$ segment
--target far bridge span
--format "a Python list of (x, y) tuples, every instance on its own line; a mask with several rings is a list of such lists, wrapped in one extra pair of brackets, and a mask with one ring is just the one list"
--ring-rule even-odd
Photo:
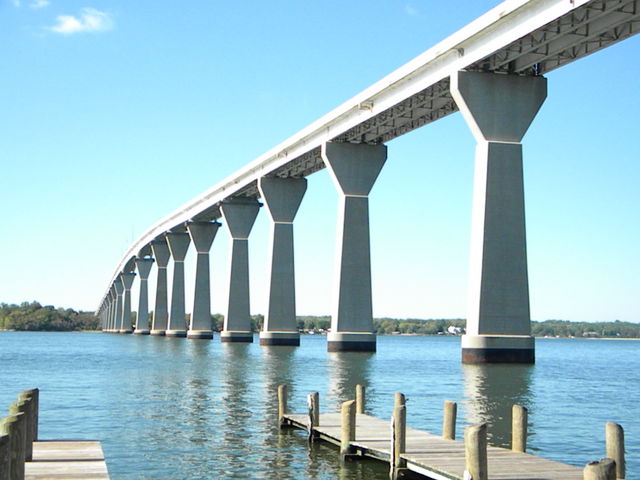
[[(228, 304), (221, 341), (252, 342), (249, 313), (248, 238), (262, 201), (269, 213), (272, 225), (269, 303), (260, 342), (266, 345), (299, 345), (299, 335), (296, 328), (293, 249), (293, 221), (305, 193), (308, 175), (327, 167), (339, 195), (337, 269), (328, 350), (375, 351), (376, 343), (372, 322), (368, 195), (387, 158), (386, 142), (460, 110), (477, 141), (473, 200), (467, 333), (462, 339), (463, 362), (535, 362), (534, 342), (531, 336), (525, 229), (521, 140), (545, 99), (547, 90), (547, 73), (629, 37), (640, 31), (640, 0), (507, 0), (222, 181), (165, 217), (151, 228), (129, 248), (116, 268), (97, 310), (105, 332), (131, 333), (131, 287), (137, 272), (141, 284), (135, 333), (212, 339), (210, 316), (209, 251), (223, 217), (233, 239)], [(192, 241), (197, 251), (194, 302), (189, 326), (185, 326), (184, 258)], [(150, 324), (147, 280), (154, 262), (158, 270), (153, 320)], [(168, 293), (167, 265), (172, 257), (174, 264), (170, 297)]]

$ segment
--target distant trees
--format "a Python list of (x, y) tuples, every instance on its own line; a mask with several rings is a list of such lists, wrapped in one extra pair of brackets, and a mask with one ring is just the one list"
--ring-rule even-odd
[(617, 320), (613, 322), (574, 322), (563, 320), (547, 320), (542, 322), (532, 321), (532, 333), (534, 336), (567, 337), (585, 337), (590, 336), (609, 337), (632, 338), (640, 338), (640, 324)]
[[(24, 302), (20, 305), (0, 303), (0, 330), (43, 331), (61, 331), (100, 330), (100, 320), (92, 313), (41, 305), (35, 302)], [(531, 321), (532, 335), (539, 337), (591, 337), (640, 338), (640, 324), (622, 321), (589, 323), (585, 322), (574, 322), (563, 320), (548, 320), (540, 322)], [(466, 319), (404, 319), (380, 318), (374, 320), (374, 329), (377, 334), (406, 334), (429, 335), (445, 334), (450, 326), (465, 329)], [(321, 332), (330, 329), (332, 319), (328, 316), (297, 316), (297, 329), (302, 332)], [(253, 332), (262, 331), (265, 316), (259, 314), (251, 316), (251, 327)], [(223, 331), (224, 316), (220, 314), (212, 314), (211, 319), (213, 331)], [(132, 319), (135, 324), (136, 313), (132, 312)], [(185, 320), (188, 326), (189, 314)]]
[(68, 309), (56, 308), (52, 306), (43, 306), (37, 302), (24, 302), (20, 305), (0, 303), (0, 329), (28, 331), (64, 331), (87, 330), (99, 330), (99, 322), (92, 312), (78, 312), (72, 309)]

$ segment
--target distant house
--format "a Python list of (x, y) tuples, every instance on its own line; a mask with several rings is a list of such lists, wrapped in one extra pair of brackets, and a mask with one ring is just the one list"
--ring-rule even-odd
[(451, 325), (447, 328), (447, 333), (453, 335), (459, 335), (464, 334), (464, 329), (462, 328)]

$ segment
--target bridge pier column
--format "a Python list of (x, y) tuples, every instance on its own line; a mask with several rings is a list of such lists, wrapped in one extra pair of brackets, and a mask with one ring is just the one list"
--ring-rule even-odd
[(297, 325), (295, 302), (295, 279), (293, 222), (307, 187), (307, 180), (303, 178), (288, 178), (264, 177), (259, 180), (258, 186), (271, 218), (270, 278), (269, 291), (269, 302), (263, 330), (260, 334), (260, 345), (286, 345), (299, 346), (300, 340)]
[(190, 238), (187, 232), (172, 231), (165, 235), (174, 262), (173, 267), (173, 273), (172, 290), (168, 326), (165, 335), (168, 337), (186, 337), (185, 302), (185, 288), (184, 261), (190, 242)]
[(103, 327), (103, 333), (109, 333), (110, 327), (111, 318), (111, 314), (112, 308), (111, 310), (112, 300), (111, 290), (110, 288), (106, 296), (105, 305), (105, 323)]
[(109, 305), (109, 314), (107, 330), (108, 333), (115, 333), (115, 320), (116, 310), (117, 296), (115, 288), (115, 284), (112, 284), (109, 293), (110, 300)]
[(191, 339), (213, 339), (213, 334), (211, 327), (211, 306), (209, 250), (220, 226), (219, 222), (192, 222), (188, 224), (188, 230), (197, 252), (197, 258), (195, 278), (194, 301), (187, 337)]
[(166, 332), (168, 320), (168, 305), (167, 268), (170, 257), (170, 252), (165, 238), (161, 238), (151, 242), (151, 248), (158, 269), (157, 273), (156, 292), (154, 309), (152, 326), (150, 334), (157, 336), (164, 336)]
[(114, 282), (114, 285), (116, 293), (116, 305), (114, 321), (115, 320), (113, 331), (115, 333), (119, 333), (122, 327), (123, 313), (123, 301), (124, 285), (121, 276), (118, 276)]
[(546, 98), (546, 78), (460, 71), (451, 77), (451, 92), (461, 112), (477, 141), (475, 165), (470, 260), (469, 302), (466, 334), (462, 338), (462, 362), (467, 363), (535, 363), (534, 339), (531, 335), (525, 227), (524, 195), (521, 140)]
[(248, 257), (248, 237), (256, 218), (260, 205), (255, 199), (234, 199), (222, 203), (221, 208), (222, 213), (232, 238), (228, 306), (224, 322), (224, 329), (221, 333), (221, 342), (253, 342), (253, 336), (251, 331), (250, 312), (249, 270)]
[(339, 194), (337, 235), (336, 277), (331, 329), (328, 338), (328, 351), (376, 351), (376, 338), (373, 329), (368, 196), (387, 158), (387, 148), (383, 145), (353, 144), (347, 143), (325, 143), (322, 147), (322, 156)]
[(135, 263), (137, 268), (140, 281), (138, 309), (137, 314), (136, 327), (133, 334), (140, 335), (147, 335), (150, 333), (149, 326), (148, 290), (148, 279), (152, 266), (154, 262), (153, 258), (147, 257), (136, 258)]
[(130, 272), (120, 274), (124, 288), (122, 319), (119, 333), (128, 334), (132, 334), (132, 322), (131, 318), (132, 314), (131, 309), (131, 289), (136, 273)]

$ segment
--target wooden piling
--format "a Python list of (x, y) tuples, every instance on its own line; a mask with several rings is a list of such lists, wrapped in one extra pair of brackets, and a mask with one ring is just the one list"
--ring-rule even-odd
[(614, 460), (616, 465), (616, 479), (625, 479), (626, 471), (624, 435), (624, 430), (619, 424), (612, 422), (607, 422), (605, 427), (606, 449), (606, 457)]
[(341, 412), (341, 439), (340, 454), (342, 459), (349, 454), (350, 448), (350, 443), (355, 440), (356, 430), (356, 409), (354, 400), (350, 400), (342, 403)]
[(365, 389), (363, 385), (357, 383), (356, 388), (356, 414), (365, 414)]
[(616, 465), (614, 460), (609, 458), (604, 458), (599, 461), (590, 462), (585, 467), (583, 471), (583, 480), (616, 480)]
[(281, 428), (284, 423), (284, 417), (287, 412), (287, 386), (284, 384), (278, 386), (278, 423)]
[(405, 395), (399, 392), (395, 392), (394, 399), (394, 408), (395, 408), (401, 405), (405, 405), (406, 404), (406, 400)]
[(24, 415), (25, 432), (24, 439), (25, 461), (31, 461), (33, 456), (33, 441), (32, 437), (33, 431), (32, 404), (31, 397), (26, 397), (25, 399), (14, 402), (10, 405), (9, 410), (10, 415), (15, 415), (22, 412)]
[(392, 467), (397, 469), (405, 466), (401, 456), (406, 450), (406, 405), (401, 405), (394, 408), (392, 424), (392, 448), (394, 460)]
[(6, 479), (10, 478), (10, 464), (11, 458), (10, 437), (5, 434), (0, 434), (0, 479)]
[(456, 419), (457, 413), (457, 406), (456, 402), (446, 400), (444, 403), (443, 428), (442, 435), (444, 439), (455, 440)]
[(32, 432), (30, 437), (32, 442), (38, 440), (38, 433), (39, 411), (39, 388), (34, 388), (32, 389), (26, 390), (19, 393), (19, 400), (25, 399), (31, 397), (33, 402), (32, 409), (32, 420), (31, 422)]
[(309, 440), (313, 440), (313, 429), (320, 425), (320, 394), (317, 392), (311, 392), (307, 397), (307, 406), (309, 409)]
[(473, 480), (488, 480), (487, 455), (487, 428), (486, 424), (479, 424), (470, 426), (466, 428), (464, 436), (466, 468)]
[(512, 450), (517, 452), (524, 453), (526, 452), (528, 418), (528, 411), (526, 407), (517, 405), (513, 405), (512, 410)]
[(25, 474), (25, 425), (23, 413), (18, 413), (4, 418), (0, 424), (0, 435), (3, 434), (10, 436), (10, 474), (7, 480), (24, 480)]

